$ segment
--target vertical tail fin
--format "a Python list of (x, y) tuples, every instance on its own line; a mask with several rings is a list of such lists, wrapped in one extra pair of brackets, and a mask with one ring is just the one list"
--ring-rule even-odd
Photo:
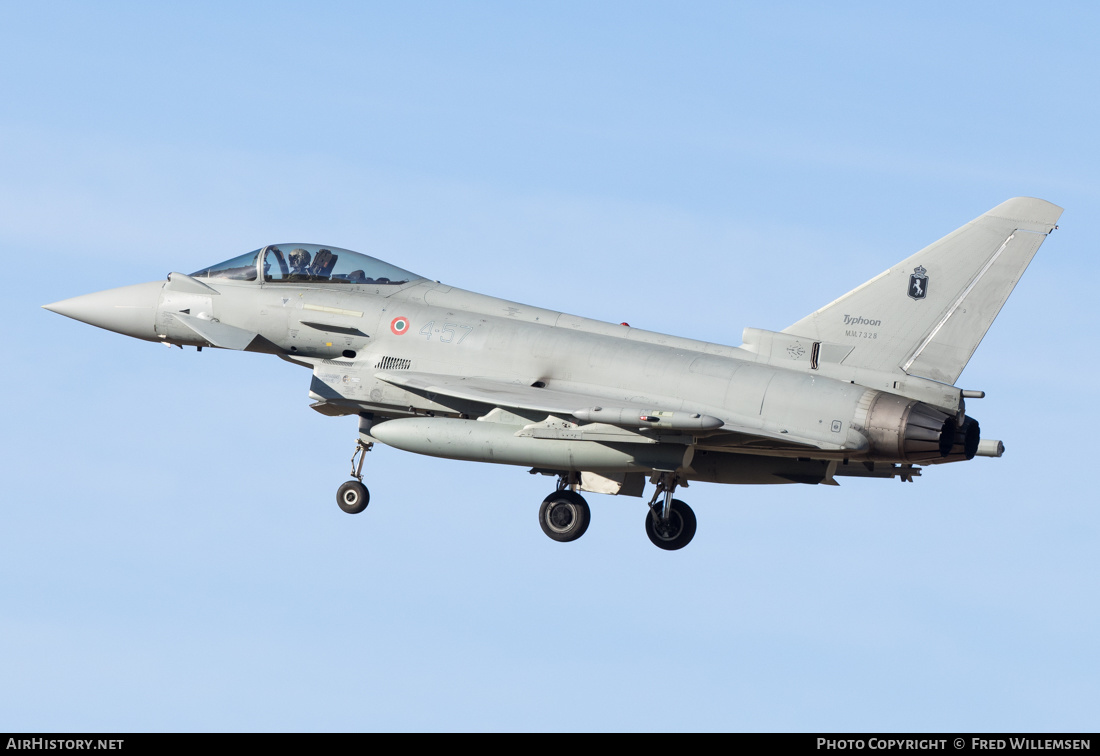
[(1005, 202), (784, 330), (820, 341), (854, 347), (841, 364), (847, 366), (902, 373), (954, 384), (1046, 236), (1054, 229), (1063, 209), (1041, 199), (1014, 198)]

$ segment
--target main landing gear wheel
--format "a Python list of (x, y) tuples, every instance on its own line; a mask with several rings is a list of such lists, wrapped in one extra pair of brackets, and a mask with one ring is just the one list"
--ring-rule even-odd
[(652, 510), (646, 514), (646, 532), (652, 543), (662, 549), (667, 550), (677, 550), (686, 546), (694, 537), (697, 527), (696, 517), (692, 509), (685, 503), (679, 500), (672, 500), (670, 513), (667, 522), (663, 522)]
[(575, 492), (567, 490), (559, 490), (548, 496), (542, 503), (539, 513), (539, 522), (545, 534), (555, 541), (568, 542), (580, 538), (586, 531), (590, 521), (590, 509), (585, 499)]
[(365, 510), (369, 503), (370, 497), (367, 487), (357, 480), (351, 480), (341, 485), (337, 494), (337, 501), (340, 508), (345, 512), (351, 514), (356, 514)]

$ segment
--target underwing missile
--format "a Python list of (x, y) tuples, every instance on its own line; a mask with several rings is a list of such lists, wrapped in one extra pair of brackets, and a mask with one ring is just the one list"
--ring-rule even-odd
[(632, 408), (608, 407), (597, 406), (592, 408), (577, 410), (572, 413), (574, 417), (583, 422), (597, 422), (624, 427), (637, 428), (651, 427), (655, 428), (679, 430), (708, 430), (721, 427), (724, 423), (720, 418), (702, 414), (677, 411), (663, 411)]

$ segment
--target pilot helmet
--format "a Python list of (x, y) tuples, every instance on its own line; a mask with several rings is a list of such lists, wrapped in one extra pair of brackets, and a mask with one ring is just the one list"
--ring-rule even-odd
[(291, 267), (297, 269), (303, 269), (309, 265), (311, 261), (311, 255), (307, 250), (300, 248), (296, 248), (289, 253), (288, 258)]

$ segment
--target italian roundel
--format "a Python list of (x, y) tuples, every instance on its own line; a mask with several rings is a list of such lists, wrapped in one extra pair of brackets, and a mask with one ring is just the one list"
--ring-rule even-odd
[(395, 335), (403, 335), (409, 330), (409, 322), (407, 318), (398, 316), (392, 320), (390, 328)]

